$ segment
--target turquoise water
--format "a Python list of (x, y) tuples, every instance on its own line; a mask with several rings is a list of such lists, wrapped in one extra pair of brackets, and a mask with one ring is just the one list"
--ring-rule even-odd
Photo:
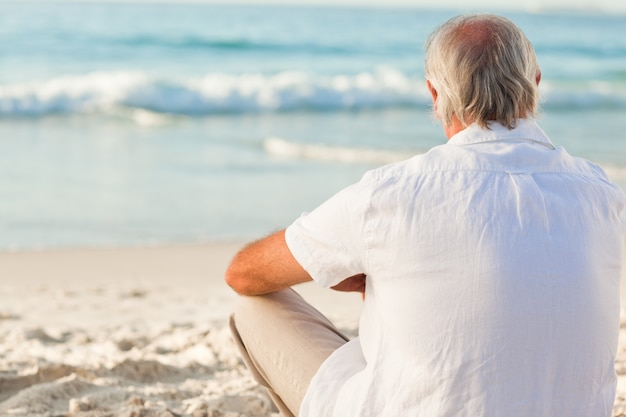
[[(456, 11), (140, 4), (2, 4), (0, 12), (0, 249), (97, 245), (125, 245), (252, 238), (284, 226), (303, 211), (309, 210), (372, 167), (415, 154), (446, 141), (440, 128), (429, 115), (429, 97), (424, 85), (422, 44), (430, 31)], [(535, 45), (543, 71), (541, 124), (556, 144), (601, 164), (620, 186), (626, 182), (626, 16), (524, 13), (502, 13), (523, 28)]]

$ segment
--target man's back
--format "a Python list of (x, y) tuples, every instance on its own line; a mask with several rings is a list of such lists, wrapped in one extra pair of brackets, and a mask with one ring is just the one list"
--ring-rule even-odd
[[(315, 386), (324, 394), (332, 384), (339, 390), (332, 416), (384, 416), (411, 415), (464, 416), (610, 416), (616, 383), (613, 362), (617, 345), (619, 306), (619, 279), (623, 232), (620, 226), (620, 193), (593, 164), (573, 158), (561, 149), (554, 149), (533, 122), (521, 121), (521, 127), (512, 131), (496, 126), (491, 133), (473, 126), (422, 157), (374, 171), (362, 181), (363, 201), (351, 201), (351, 208), (364, 213), (351, 218), (363, 223), (350, 228), (364, 231), (354, 242), (365, 242), (361, 251), (368, 281), (360, 332), (360, 345), (348, 344), (323, 366), (304, 405), (326, 401), (315, 397)], [(353, 363), (360, 346), (363, 357), (360, 368)], [(360, 370), (337, 378), (348, 367)]]

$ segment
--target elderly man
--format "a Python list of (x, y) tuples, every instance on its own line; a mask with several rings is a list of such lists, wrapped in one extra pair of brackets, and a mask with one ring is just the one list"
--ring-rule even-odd
[[(361, 181), (343, 190), (283, 230), (247, 246), (232, 261), (225, 280), (242, 296), (231, 321), (234, 336), (253, 375), (269, 392), (283, 414), (306, 417), (565, 416), (611, 416), (616, 384), (614, 365), (619, 327), (619, 284), (625, 228), (625, 196), (597, 166), (555, 147), (535, 122), (541, 74), (532, 45), (520, 29), (507, 19), (489, 14), (454, 17), (433, 32), (426, 45), (426, 77), (436, 113), (449, 140), (425, 154), (366, 173)], [(358, 338), (350, 341), (289, 287), (312, 279), (323, 286), (346, 291), (365, 291)]]

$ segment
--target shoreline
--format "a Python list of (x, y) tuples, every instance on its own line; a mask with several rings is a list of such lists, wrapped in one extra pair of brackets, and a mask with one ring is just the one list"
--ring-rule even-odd
[[(100, 247), (41, 249), (0, 252), (0, 276), (5, 278), (0, 286), (0, 316), (18, 316), (27, 323), (47, 325), (58, 323), (81, 325), (108, 324), (126, 319), (129, 315), (138, 317), (149, 316), (153, 321), (190, 320), (227, 320), (237, 296), (222, 280), (230, 260), (246, 243), (233, 241), (225, 243), (171, 244), (159, 246)], [(311, 282), (294, 287), (308, 301), (327, 315), (357, 324), (361, 296), (326, 290)], [(73, 300), (75, 308), (91, 317), (80, 316), (65, 309), (64, 299)], [(81, 306), (80, 300), (94, 297), (102, 299), (99, 303)], [(30, 308), (29, 298), (35, 299), (49, 297), (45, 303), (37, 302), (36, 308)], [(152, 303), (127, 303), (131, 299), (152, 299)], [(122, 315), (115, 307), (117, 301), (127, 304)], [(170, 300), (186, 300), (182, 306)]]

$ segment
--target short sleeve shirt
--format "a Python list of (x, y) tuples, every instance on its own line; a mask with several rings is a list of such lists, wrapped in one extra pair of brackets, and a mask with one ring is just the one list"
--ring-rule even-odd
[(618, 339), (619, 317), (619, 285), (625, 228), (623, 191), (609, 181), (600, 167), (555, 148), (534, 120), (522, 120), (512, 131), (494, 122), (487, 129), (472, 125), (425, 154), (368, 172), (359, 182), (343, 190), (287, 228), (286, 241), (296, 259), (322, 287), (329, 287), (358, 272), (367, 274), (366, 291), (357, 338), (344, 345), (326, 360), (311, 382), (300, 411), (300, 417), (468, 417), (611, 416), (616, 386), (614, 363)]

